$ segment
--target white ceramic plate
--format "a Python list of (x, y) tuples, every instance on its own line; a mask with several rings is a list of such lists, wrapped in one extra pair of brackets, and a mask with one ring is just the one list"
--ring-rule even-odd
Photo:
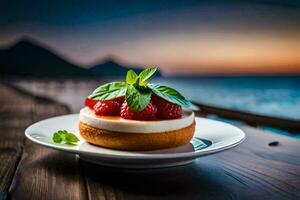
[[(202, 156), (219, 152), (233, 147), (241, 143), (245, 137), (243, 131), (236, 127), (226, 123), (208, 119), (196, 117), (196, 129), (194, 137), (190, 143), (179, 147), (161, 150), (137, 152), (114, 150), (100, 147), (92, 145), (86, 142), (80, 137), (78, 129), (78, 114), (71, 114), (47, 119), (36, 123), (30, 126), (24, 131), (27, 138), (34, 142), (47, 147), (71, 153), (78, 154), (81, 159), (98, 164), (107, 166), (133, 168), (154, 168), (174, 166), (186, 164), (191, 162), (195, 159)], [(65, 144), (57, 144), (51, 141), (53, 133), (62, 129), (64, 129), (77, 135), (80, 140), (77, 146), (72, 146)]]

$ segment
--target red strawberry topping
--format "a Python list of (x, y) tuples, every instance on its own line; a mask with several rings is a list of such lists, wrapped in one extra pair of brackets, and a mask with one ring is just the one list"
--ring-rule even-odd
[(96, 114), (96, 115), (103, 116), (119, 116), (120, 114), (120, 110), (121, 104), (116, 101), (112, 100), (106, 100), (104, 101), (100, 101), (95, 104), (93, 108)]
[(121, 105), (124, 103), (125, 99), (125, 97), (123, 96), (119, 96), (121, 97), (118, 97), (112, 100), (116, 101)]
[(158, 109), (157, 113), (157, 117), (161, 119), (176, 119), (181, 117), (182, 115), (182, 107), (173, 103), (167, 101), (155, 95), (153, 95), (152, 98), (152, 100), (154, 104), (157, 108)]
[(121, 117), (126, 119), (139, 120), (154, 120), (157, 112), (157, 108), (150, 102), (149, 103), (146, 107), (145, 109), (140, 112), (135, 112), (131, 109), (129, 107), (126, 102), (124, 102), (121, 107)]
[(84, 102), (84, 105), (90, 108), (90, 109), (94, 109), (93, 108), (98, 101), (99, 100), (95, 100), (87, 98), (86, 98)]

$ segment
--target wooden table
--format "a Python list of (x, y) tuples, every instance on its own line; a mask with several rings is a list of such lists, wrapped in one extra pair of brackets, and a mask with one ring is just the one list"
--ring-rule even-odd
[(31, 142), (24, 137), (24, 130), (29, 124), (42, 119), (57, 115), (69, 113), (68, 107), (44, 98), (36, 97), (30, 94), (0, 84), (0, 199), (52, 199), (56, 200), (79, 199), (217, 199), (300, 199), (300, 140), (267, 132), (247, 126), (240, 126), (247, 135), (247, 139), (242, 144), (235, 148), (224, 152), (198, 159), (191, 165), (171, 168), (142, 170), (121, 169), (98, 166), (79, 160), (76, 156), (43, 147)]

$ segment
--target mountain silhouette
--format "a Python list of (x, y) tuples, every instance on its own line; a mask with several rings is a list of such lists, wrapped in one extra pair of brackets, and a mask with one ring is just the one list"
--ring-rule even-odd
[[(112, 57), (108, 57), (98, 64), (95, 65), (88, 69), (94, 76), (125, 76), (128, 70), (133, 69), (137, 74), (139, 73), (143, 70), (141, 67), (133, 66), (129, 66), (121, 65), (115, 61), (116, 60)], [(156, 72), (155, 76), (160, 76), (162, 75), (158, 72)]]
[[(71, 63), (67, 61), (62, 57), (57, 54), (52, 50), (48, 47), (28, 37), (24, 37), (14, 44), (6, 48), (0, 49), (0, 75), (26, 76), (39, 77), (62, 77), (71, 76), (75, 77), (80, 76), (86, 77), (93, 76), (125, 76), (127, 71), (133, 67), (125, 66), (119, 64), (111, 57), (109, 57), (98, 64), (95, 65), (88, 69), (82, 67), (78, 65)], [(134, 67), (134, 71), (139, 72), (142, 70), (140, 67)], [(156, 76), (161, 76), (158, 72)]]
[(42, 45), (27, 38), (23, 38), (16, 43), (12, 46), (5, 49), (0, 50), (0, 73), (4, 75), (12, 75), (35, 76), (86, 76), (91, 75), (89, 71), (65, 60)]
[(134, 70), (137, 74), (138, 73), (143, 70), (141, 68), (125, 66), (121, 65), (115, 61), (112, 57), (108, 57), (98, 64), (95, 65), (88, 69), (94, 76), (125, 76), (128, 70), (134, 68)]

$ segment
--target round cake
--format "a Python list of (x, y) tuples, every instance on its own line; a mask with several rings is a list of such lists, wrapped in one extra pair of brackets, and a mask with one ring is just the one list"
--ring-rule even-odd
[(162, 85), (149, 83), (149, 79), (157, 70), (156, 66), (142, 70), (138, 75), (133, 70), (129, 70), (126, 75), (124, 82), (112, 82), (104, 84), (95, 89), (86, 99), (84, 103), (86, 107), (80, 111), (79, 126), (79, 130), (82, 137), (89, 143), (108, 148), (124, 150), (135, 150), (139, 151), (146, 150), (152, 150), (176, 147), (187, 143), (192, 139), (195, 129), (195, 121), (193, 111), (189, 110), (191, 103), (175, 89)]
[(87, 107), (85, 107), (80, 111), (79, 126), (80, 133), (83, 138), (90, 143), (104, 147), (125, 150), (151, 150), (175, 147), (188, 143), (193, 137), (195, 129), (194, 113), (191, 111), (183, 111), (182, 117), (178, 119), (164, 120), (147, 121), (129, 120), (118, 117), (97, 116), (94, 111)]

